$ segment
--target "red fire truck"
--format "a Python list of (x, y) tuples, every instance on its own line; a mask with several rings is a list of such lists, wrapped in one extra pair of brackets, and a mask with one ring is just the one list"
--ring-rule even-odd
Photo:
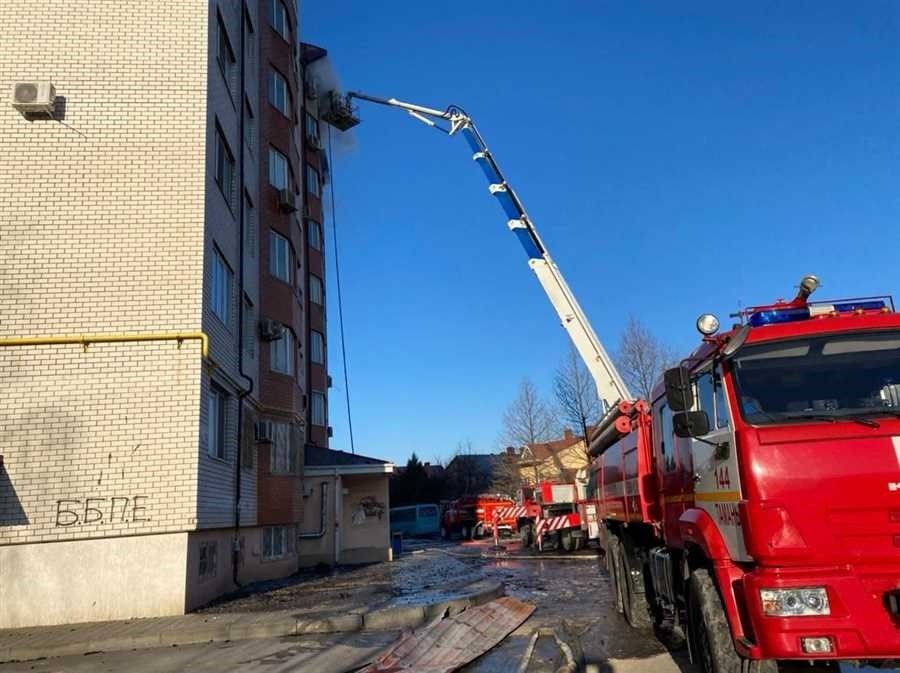
[(518, 498), (518, 504), (495, 510), (495, 518), (498, 525), (495, 531), (495, 538), (499, 538), (499, 531), (503, 521), (510, 520), (515, 522), (515, 528), (524, 547), (533, 546), (539, 550), (552, 549), (571, 551), (581, 549), (584, 544), (585, 536), (580, 515), (577, 510), (576, 489), (575, 485), (542, 481), (536, 491), (530, 487), (522, 488)]
[[(465, 539), (473, 539), (480, 538), (489, 533), (495, 520), (495, 512), (510, 507), (514, 504), (512, 500), (503, 496), (482, 494), (477, 496), (464, 496), (450, 501), (444, 510), (441, 519), (441, 537), (447, 539), (453, 535), (459, 535)], [(503, 515), (498, 521), (501, 529), (512, 531), (515, 524), (515, 519)]]
[(666, 620), (686, 627), (692, 657), (708, 673), (775, 670), (775, 659), (891, 662), (900, 660), (900, 319), (889, 296), (823, 303), (807, 301), (819, 281), (805, 276), (796, 299), (742, 311), (740, 325), (720, 335), (714, 315), (700, 316), (697, 327), (704, 336), (702, 345), (677, 368), (668, 371), (648, 400), (635, 400), (607, 354), (525, 210), (471, 118), (457, 105), (442, 110), (354, 92), (343, 97), (333, 93), (322, 117), (342, 129), (358, 124), (353, 98), (402, 109), (421, 122), (467, 141), (532, 269), (593, 378), (605, 412), (591, 441), (596, 522), (620, 608), (633, 625)]
[(635, 627), (664, 620), (687, 625), (691, 654), (708, 671), (741, 671), (742, 661), (753, 660), (759, 670), (775, 670), (775, 659), (900, 661), (900, 319), (889, 296), (810, 303), (807, 298), (819, 281), (806, 276), (795, 300), (743, 310), (743, 324), (719, 335), (713, 315), (698, 319), (704, 343), (656, 386), (649, 404), (622, 405), (600, 428), (591, 447), (602, 539), (620, 610)]

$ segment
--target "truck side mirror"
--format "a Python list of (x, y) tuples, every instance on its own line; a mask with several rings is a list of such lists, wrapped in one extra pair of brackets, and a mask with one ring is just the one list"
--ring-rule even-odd
[(705, 435), (710, 431), (708, 414), (704, 411), (684, 411), (673, 414), (673, 420), (674, 432), (677, 437), (685, 438), (692, 437), (699, 437)]
[(668, 407), (674, 412), (679, 412), (689, 410), (694, 404), (694, 399), (691, 381), (690, 371), (685, 367), (676, 367), (665, 371), (664, 376), (665, 395)]

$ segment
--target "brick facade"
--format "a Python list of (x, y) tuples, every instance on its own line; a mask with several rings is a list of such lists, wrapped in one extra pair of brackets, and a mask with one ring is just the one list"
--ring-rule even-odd
[[(204, 332), (209, 336), (210, 358), (204, 362), (198, 341), (0, 347), (0, 627), (178, 613), (232, 588), (232, 540), (240, 542), (235, 557), (241, 581), (288, 574), (297, 568), (296, 554), (264, 559), (263, 525), (297, 525), (302, 519), (301, 475), (307, 375), (320, 382), (323, 375), (307, 370), (306, 233), (303, 228), (299, 58), (295, 2), (286, 1), (292, 39), (284, 41), (272, 27), (270, 0), (159, 1), (124, 5), (112, 0), (4, 0), (0, 7), (0, 92), (20, 81), (52, 80), (58, 97), (54, 118), (28, 119), (10, 106), (7, 92), (0, 98), (0, 339), (105, 333)], [(254, 423), (262, 418), (292, 423), (291, 440), (299, 457), (295, 475), (271, 474), (272, 444), (255, 442)], [(260, 318), (278, 319), (296, 334), (296, 377), (271, 372), (270, 344), (257, 338)], [(299, 211), (282, 213), (268, 178), (268, 146), (276, 146), (291, 159)], [(269, 230), (288, 237), (301, 264), (292, 287), (270, 277)], [(273, 65), (286, 75), (296, 102), (290, 119), (268, 102), (268, 74)], [(157, 542), (167, 550), (141, 598), (119, 592), (145, 573), (148, 553)], [(220, 138), (233, 165), (230, 186), (221, 185)], [(28, 605), (29, 585), (41, 584), (43, 606)], [(231, 276), (224, 301), (213, 289), (223, 272)], [(215, 418), (214, 395), (223, 395), (221, 425)], [(240, 530), (235, 530), (235, 501), (240, 481)], [(214, 552), (215, 568), (201, 576), (206, 561)], [(222, 456), (214, 454), (217, 434), (221, 434)]]

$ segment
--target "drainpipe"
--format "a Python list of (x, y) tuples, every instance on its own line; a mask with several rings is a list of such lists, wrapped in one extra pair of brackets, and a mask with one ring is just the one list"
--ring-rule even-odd
[(232, 579), (235, 586), (242, 586), (238, 580), (238, 569), (240, 546), (240, 510), (241, 506), (242, 446), (244, 437), (243, 416), (244, 399), (254, 390), (253, 379), (244, 372), (244, 279), (245, 256), (244, 239), (245, 170), (244, 165), (245, 153), (244, 149), (245, 139), (245, 78), (246, 56), (245, 51), (246, 5), (241, 3), (240, 23), (239, 62), (239, 99), (238, 103), (239, 125), (239, 186), (238, 229), (239, 233), (238, 306), (238, 328), (237, 332), (238, 350), (238, 374), (247, 381), (247, 388), (239, 393), (238, 398), (236, 458), (235, 462), (234, 535), (232, 551)]
[(341, 540), (342, 512), (342, 504), (343, 496), (342, 479), (336, 468), (335, 470), (335, 513), (334, 536), (334, 562), (336, 566), (340, 563)]
[(320, 509), (320, 523), (319, 530), (315, 532), (299, 533), (298, 538), (302, 540), (307, 539), (319, 539), (323, 537), (326, 531), (327, 511), (327, 492), (328, 482), (323, 480), (320, 485), (321, 490)]

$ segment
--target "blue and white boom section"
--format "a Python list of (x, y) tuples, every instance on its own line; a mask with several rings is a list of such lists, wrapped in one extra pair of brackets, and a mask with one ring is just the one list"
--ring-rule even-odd
[[(508, 226), (518, 239), (528, 256), (528, 263), (544, 290), (576, 348), (594, 379), (598, 396), (607, 411), (614, 410), (618, 402), (633, 400), (628, 388), (601, 343), (556, 264), (551, 257), (517, 195), (504, 176), (473, 121), (460, 107), (452, 106), (443, 111), (401, 101), (393, 98), (385, 99), (357, 92), (349, 92), (343, 105), (352, 110), (350, 102), (353, 98), (403, 109), (416, 119), (449, 135), (462, 134), (474, 153), (473, 158), (481, 168), (488, 180), (490, 193), (498, 200), (508, 219)], [(449, 122), (447, 126), (434, 120)]]

